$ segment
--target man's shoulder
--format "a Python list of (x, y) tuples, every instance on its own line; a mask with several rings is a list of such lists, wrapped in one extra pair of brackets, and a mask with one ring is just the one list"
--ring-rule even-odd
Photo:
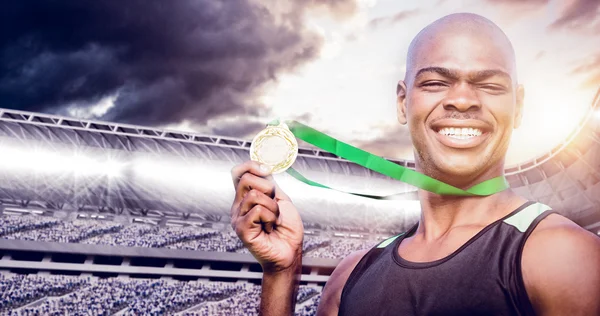
[(592, 242), (592, 243), (600, 241), (597, 236), (591, 233), (564, 216), (556, 213), (552, 213), (539, 222), (531, 234), (530, 238), (539, 246), (548, 246), (548, 244), (582, 242)]
[(563, 255), (574, 254), (584, 251), (600, 251), (600, 239), (599, 237), (584, 229), (569, 219), (557, 213), (553, 213), (542, 219), (532, 232), (527, 241), (524, 252), (529, 252), (537, 257), (544, 257), (550, 254), (555, 255)]
[(326, 284), (318, 308), (317, 315), (336, 315), (338, 314), (341, 298), (342, 291), (350, 275), (356, 266), (367, 253), (371, 249), (364, 249), (353, 252), (342, 260), (340, 262), (335, 269)]
[(349, 275), (359, 262), (370, 250), (369, 248), (366, 249), (359, 250), (353, 252), (340, 261), (336, 269), (337, 274), (344, 275), (344, 284), (346, 279), (347, 279)]
[[(563, 308), (576, 307), (595, 309), (594, 303), (581, 298), (596, 294), (600, 289), (600, 238), (561, 215), (553, 213), (544, 218), (534, 229), (525, 244), (522, 257), (522, 267), (523, 279), (531, 300), (537, 311), (563, 311)], [(556, 300), (562, 296), (562, 301)]]
[(406, 232), (401, 233), (382, 240), (376, 244), (369, 248), (364, 249), (352, 252), (347, 256), (341, 260), (336, 269), (338, 273), (344, 273), (349, 275), (350, 273), (358, 264), (371, 250), (385, 248), (393, 242), (398, 238), (404, 235)]

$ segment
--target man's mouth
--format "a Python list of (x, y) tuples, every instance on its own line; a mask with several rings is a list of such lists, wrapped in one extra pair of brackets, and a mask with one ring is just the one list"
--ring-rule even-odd
[(435, 123), (431, 126), (431, 130), (435, 133), (435, 138), (444, 146), (452, 148), (461, 149), (473, 148), (482, 144), (491, 134), (492, 129), (490, 125), (478, 120), (453, 120), (441, 120)]
[(470, 128), (460, 127), (444, 127), (439, 129), (438, 133), (442, 135), (457, 139), (467, 139), (483, 135), (482, 129), (469, 127)]

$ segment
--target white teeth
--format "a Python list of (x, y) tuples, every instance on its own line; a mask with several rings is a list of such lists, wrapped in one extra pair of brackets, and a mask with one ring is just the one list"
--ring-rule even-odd
[(474, 128), (462, 128), (444, 127), (439, 130), (440, 134), (454, 138), (461, 139), (465, 139), (473, 137), (479, 136), (483, 133), (480, 129)]

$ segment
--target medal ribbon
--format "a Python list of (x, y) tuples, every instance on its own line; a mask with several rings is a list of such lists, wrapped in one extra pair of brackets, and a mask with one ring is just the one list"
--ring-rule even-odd
[[(295, 137), (333, 154), (369, 169), (421, 189), (441, 195), (470, 196), (487, 196), (500, 192), (509, 188), (509, 184), (504, 176), (493, 178), (473, 186), (466, 190), (463, 190), (408, 168), (402, 166), (333, 138), (308, 126), (293, 120), (283, 121), (289, 128)], [(332, 188), (310, 180), (306, 178), (293, 168), (289, 168), (286, 172), (298, 180), (307, 184), (318, 187), (332, 189)], [(388, 199), (405, 194), (405, 193), (396, 194), (388, 196), (378, 196), (347, 192), (334, 189), (334, 190), (368, 198), (379, 199)], [(279, 125), (279, 119), (268, 123), (268, 125)]]

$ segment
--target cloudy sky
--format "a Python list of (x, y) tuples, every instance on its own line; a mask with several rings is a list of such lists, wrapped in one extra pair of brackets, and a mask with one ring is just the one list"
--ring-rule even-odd
[(458, 12), (478, 13), (494, 21), (507, 33), (516, 50), (519, 79), (526, 87), (524, 125), (515, 132), (508, 156), (508, 165), (541, 155), (565, 138), (583, 117), (600, 83), (600, 2), (596, 0), (437, 0), (413, 1), (381, 0), (319, 0), (285, 1), (280, 0), (78, 1), (9, 0), (0, 11), (0, 107), (243, 138), (250, 139), (271, 119), (277, 117), (297, 119), (342, 140), (385, 157), (412, 159), (412, 150), (406, 128), (396, 123), (395, 85), (404, 76), (406, 51), (410, 41), (424, 26), (445, 15)]

